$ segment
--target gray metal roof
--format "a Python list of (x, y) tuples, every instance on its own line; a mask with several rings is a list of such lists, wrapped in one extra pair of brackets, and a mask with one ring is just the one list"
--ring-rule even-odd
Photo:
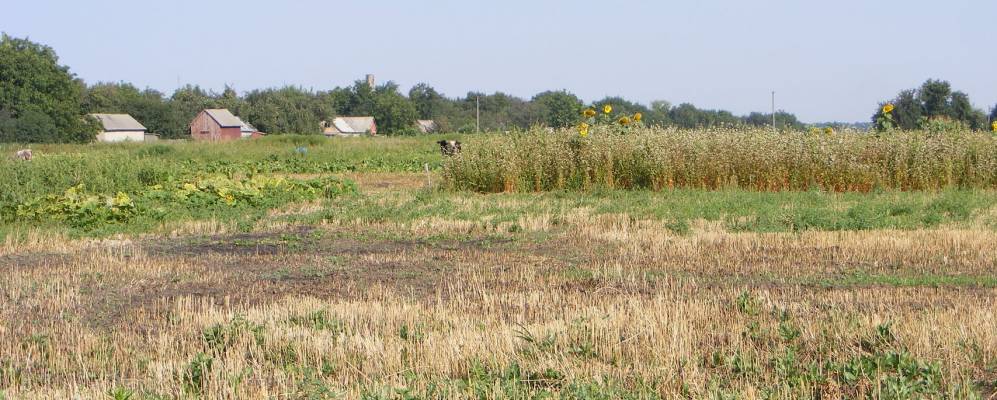
[(205, 109), (204, 112), (208, 114), (213, 119), (223, 128), (234, 127), (243, 127), (243, 122), (239, 118), (235, 116), (227, 109)]
[(375, 121), (373, 117), (338, 117), (333, 120), (333, 125), (340, 133), (364, 133), (372, 131), (374, 126)]
[(118, 131), (145, 131), (148, 129), (128, 114), (108, 114), (96, 113), (90, 115), (97, 119), (103, 126), (103, 130), (107, 132)]
[(241, 118), (235, 117), (240, 120), (241, 124), (241, 131), (244, 132), (255, 132), (257, 131), (255, 127), (247, 122), (243, 121)]
[(417, 120), (416, 123), (418, 128), (424, 133), (435, 132), (438, 128), (437, 124), (432, 120)]

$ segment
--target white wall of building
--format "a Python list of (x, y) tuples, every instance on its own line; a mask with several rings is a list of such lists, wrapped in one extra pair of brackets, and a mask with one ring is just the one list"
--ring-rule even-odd
[(115, 131), (113, 132), (102, 132), (97, 135), (97, 140), (101, 142), (126, 142), (124, 141), (140, 142), (144, 141), (145, 131)]

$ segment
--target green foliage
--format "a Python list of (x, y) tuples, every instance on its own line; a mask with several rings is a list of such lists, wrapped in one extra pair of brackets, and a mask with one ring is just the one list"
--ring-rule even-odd
[(132, 193), (118, 192), (113, 196), (87, 193), (82, 185), (71, 187), (61, 194), (46, 195), (11, 205), (0, 205), (0, 220), (7, 223), (42, 222), (57, 222), (85, 232), (92, 232), (110, 225), (127, 224), (140, 217), (149, 222), (163, 222), (173, 220), (182, 215), (195, 215), (210, 211), (228, 208), (237, 209), (267, 209), (291, 202), (335, 197), (345, 194), (357, 193), (356, 185), (351, 182), (329, 177), (301, 180), (259, 175), (242, 178), (233, 178), (218, 174), (201, 176), (183, 180), (168, 180)]
[[(443, 162), (438, 147), (434, 142), (443, 136), (423, 136), (416, 138), (370, 138), (362, 140), (333, 140), (315, 135), (275, 135), (257, 140), (218, 144), (194, 143), (163, 143), (151, 145), (139, 144), (50, 145), (34, 147), (35, 159), (31, 162), (18, 162), (8, 157), (0, 157), (0, 209), (47, 195), (61, 195), (67, 188), (82, 184), (90, 193), (110, 195), (121, 192), (132, 194), (144, 190), (149, 186), (173, 180), (191, 179), (200, 174), (267, 174), (282, 173), (301, 174), (358, 172), (422, 172), (424, 163), (437, 170)], [(0, 147), (0, 154), (10, 154), (19, 147)], [(307, 147), (307, 154), (297, 153), (296, 148)]]
[(132, 399), (135, 393), (131, 390), (124, 388), (119, 387), (109, 390), (107, 394), (110, 398), (114, 400), (128, 400)]
[(296, 315), (289, 318), (288, 323), (296, 326), (300, 326), (315, 330), (324, 331), (328, 331), (337, 336), (345, 331), (345, 324), (339, 319), (331, 315), (327, 309), (320, 309), (304, 315)]
[[(880, 103), (879, 108), (872, 118), (877, 130), (882, 131), (888, 131), (895, 128), (902, 130), (913, 130), (922, 129), (930, 131), (939, 131), (939, 125), (952, 126), (953, 130), (966, 128), (974, 130), (984, 130), (988, 128), (986, 122), (986, 114), (981, 110), (974, 109), (967, 94), (959, 91), (953, 92), (951, 86), (947, 81), (933, 80), (929, 79), (918, 89), (905, 90), (899, 93), (897, 97), (892, 100)], [(887, 112), (886, 105), (893, 105), (893, 111)]]
[(334, 116), (335, 112), (333, 103), (325, 101), (315, 94), (295, 87), (287, 87), (279, 89), (253, 90), (245, 96), (243, 105), (235, 109), (259, 130), (269, 133), (277, 133), (316, 134), (320, 133), (320, 122)]
[[(899, 343), (890, 322), (878, 325), (856, 340), (852, 348), (861, 349), (852, 354), (830, 353), (818, 346), (796, 326), (787, 311), (773, 307), (771, 312), (745, 313), (747, 321), (744, 336), (752, 342), (747, 350), (719, 350), (704, 359), (702, 363), (711, 373), (712, 379), (707, 389), (712, 397), (737, 397), (745, 384), (758, 387), (762, 398), (825, 398), (828, 390), (848, 398), (860, 397), (897, 399), (918, 398), (947, 398), (946, 374), (940, 363), (916, 358)], [(745, 292), (735, 302), (743, 306), (750, 298)], [(958, 397), (975, 398), (971, 390)]]
[(64, 66), (59, 65), (55, 51), (49, 47), (3, 34), (0, 38), (0, 115), (0, 142), (88, 142), (93, 140), (98, 130), (96, 122), (83, 118), (81, 111), (82, 83)]
[(329, 387), (313, 369), (307, 369), (303, 378), (299, 381), (291, 398), (301, 400), (326, 400), (339, 399), (341, 395)]
[(420, 119), (437, 119), (444, 114), (447, 101), (444, 97), (433, 88), (425, 83), (419, 83), (411, 88), (409, 92), (408, 97), (413, 104)]
[[(136, 207), (130, 196), (120, 191), (115, 196), (101, 196), (85, 193), (81, 184), (68, 189), (61, 195), (50, 195), (32, 200), (16, 205), (13, 214), (13, 221), (39, 221), (47, 219), (66, 222), (70, 226), (76, 228), (91, 228), (104, 224), (127, 222), (137, 214)], [(10, 213), (0, 213), (1, 215)]]
[(237, 315), (225, 324), (214, 324), (203, 331), (202, 339), (209, 354), (221, 354), (234, 345), (239, 340), (244, 337), (248, 337), (258, 345), (263, 345), (265, 338), (264, 334), (265, 328), (248, 320), (241, 316)]
[(182, 383), (184, 390), (193, 394), (202, 394), (205, 388), (205, 384), (210, 377), (212, 367), (214, 360), (212, 357), (204, 353), (198, 353), (188, 364), (184, 370), (180, 374), (179, 378)]
[(46, 114), (42, 112), (34, 110), (29, 110), (20, 114), (20, 117), (16, 118), (10, 117), (9, 114), (0, 115), (0, 142), (13, 142), (36, 143), (55, 141), (53, 134), (59, 130), (53, 119)]
[(537, 94), (531, 101), (537, 105), (539, 119), (545, 126), (559, 128), (568, 127), (574, 125), (583, 103), (575, 96), (565, 91), (550, 91)]

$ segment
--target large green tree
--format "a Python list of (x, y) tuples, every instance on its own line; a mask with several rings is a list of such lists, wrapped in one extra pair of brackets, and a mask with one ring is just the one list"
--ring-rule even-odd
[(323, 101), (322, 97), (298, 87), (285, 87), (280, 89), (254, 90), (245, 96), (244, 110), (240, 111), (240, 115), (244, 117), (258, 129), (270, 133), (284, 133), (313, 134), (320, 133), (320, 122), (335, 114), (334, 104), (329, 101)]
[(425, 83), (419, 83), (410, 89), (409, 94), (409, 98), (413, 104), (417, 112), (420, 119), (435, 119), (443, 113), (445, 107), (446, 99), (432, 87)]
[(582, 102), (578, 97), (564, 90), (559, 91), (549, 91), (538, 94), (532, 98), (532, 102), (536, 104), (540, 122), (550, 127), (566, 127), (575, 124), (579, 119), (579, 114), (582, 108)]
[(84, 84), (70, 72), (68, 67), (59, 65), (57, 55), (52, 48), (24, 39), (14, 38), (2, 33), (0, 37), (0, 111), (4, 116), (0, 128), (0, 140), (10, 142), (88, 142), (93, 140), (98, 130), (96, 121), (83, 117), (81, 103)]
[(896, 128), (904, 130), (913, 130), (923, 128), (927, 122), (936, 119), (941, 119), (954, 121), (974, 130), (984, 129), (986, 124), (986, 114), (981, 110), (973, 108), (968, 95), (960, 91), (953, 91), (950, 84), (946, 81), (930, 79), (922, 84), (920, 88), (901, 91), (894, 99), (880, 103), (876, 112), (871, 118), (874, 123), (885, 118), (884, 105), (893, 104), (892, 123)]

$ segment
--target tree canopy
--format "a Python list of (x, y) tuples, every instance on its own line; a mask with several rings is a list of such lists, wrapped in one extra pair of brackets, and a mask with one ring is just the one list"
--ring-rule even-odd
[(68, 67), (59, 65), (57, 56), (52, 48), (23, 39), (14, 38), (2, 33), (0, 37), (0, 142), (91, 142), (97, 133), (96, 121), (84, 117), (81, 107), (83, 83), (70, 73)]
[[(481, 131), (509, 131), (534, 126), (565, 127), (579, 123), (579, 113), (587, 106), (598, 107), (611, 103), (616, 113), (632, 115), (641, 112), (644, 124), (688, 128), (723, 126), (771, 126), (772, 114), (756, 112), (741, 116), (722, 110), (701, 109), (689, 103), (674, 104), (661, 99), (646, 105), (617, 96), (608, 96), (588, 104), (566, 90), (546, 91), (526, 99), (502, 92), (486, 93), (472, 91), (461, 97), (447, 97), (426, 83), (419, 83), (405, 93), (392, 81), (372, 88), (364, 79), (356, 81), (351, 85), (317, 92), (294, 86), (250, 90), (242, 93), (227, 85), (220, 94), (194, 85), (182, 86), (170, 94), (147, 88), (141, 89), (127, 82), (99, 82), (88, 86), (59, 64), (55, 51), (47, 46), (3, 35), (0, 45), (0, 141), (39, 142), (91, 142), (99, 128), (86, 113), (127, 113), (164, 138), (184, 138), (189, 136), (188, 123), (204, 108), (226, 108), (265, 133), (320, 134), (320, 122), (339, 116), (374, 116), (382, 134), (414, 134), (416, 119), (433, 119), (444, 132), (474, 132), (479, 110)], [(882, 103), (873, 118), (874, 122), (883, 116), (882, 106), (888, 103), (894, 106), (891, 117), (897, 128), (920, 129), (929, 121), (944, 118), (974, 129), (989, 129), (986, 112), (973, 108), (967, 93), (953, 90), (947, 81), (929, 80), (918, 88), (902, 91), (893, 99)], [(806, 127), (791, 113), (778, 111), (775, 116), (777, 128), (798, 130)], [(996, 105), (988, 118), (997, 121)]]
[(925, 128), (929, 122), (938, 120), (952, 122), (976, 130), (986, 129), (987, 116), (982, 110), (974, 109), (967, 93), (952, 90), (950, 83), (946, 81), (929, 79), (920, 88), (901, 91), (895, 98), (880, 103), (879, 107), (872, 117), (872, 121), (877, 124), (885, 118), (887, 113), (885, 109), (886, 104), (892, 105), (892, 125), (896, 128), (904, 130), (912, 130)]

